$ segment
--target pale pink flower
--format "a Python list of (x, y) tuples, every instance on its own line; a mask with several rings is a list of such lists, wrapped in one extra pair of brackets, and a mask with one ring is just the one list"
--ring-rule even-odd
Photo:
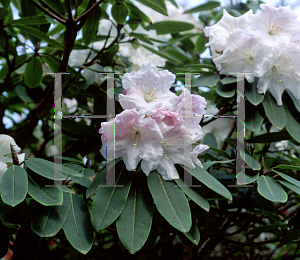
[[(150, 117), (144, 118), (134, 109), (127, 109), (116, 116), (114, 120), (102, 123), (99, 132), (103, 135), (101, 136), (102, 142), (102, 154), (105, 154), (107, 147), (107, 142), (114, 143), (115, 157), (116, 158), (122, 157), (128, 171), (136, 169), (138, 162), (143, 159), (150, 161), (156, 161), (163, 155), (163, 151), (160, 142), (163, 138), (162, 134), (155, 120)], [(107, 133), (107, 126), (110, 125), (115, 131), (114, 135)]]

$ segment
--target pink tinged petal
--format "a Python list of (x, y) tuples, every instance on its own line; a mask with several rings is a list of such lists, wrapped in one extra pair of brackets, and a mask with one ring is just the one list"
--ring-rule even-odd
[(176, 112), (170, 112), (172, 111), (158, 109), (152, 116), (152, 118), (156, 120), (157, 124), (158, 123), (164, 122), (167, 126), (179, 126), (182, 124), (183, 120), (180, 114)]

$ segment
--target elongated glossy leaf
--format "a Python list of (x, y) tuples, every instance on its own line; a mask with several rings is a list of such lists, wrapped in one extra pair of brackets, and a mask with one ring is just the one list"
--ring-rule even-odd
[(249, 143), (267, 143), (278, 142), (284, 140), (288, 140), (293, 139), (287, 131), (282, 131), (280, 132), (275, 132), (259, 135), (254, 137), (247, 140), (245, 140)]
[(2, 19), (6, 17), (9, 13), (7, 9), (5, 8), (0, 7), (0, 19)]
[(67, 196), (70, 196), (71, 203), (69, 210), (67, 214), (67, 218), (63, 226), (63, 229), (66, 236), (71, 245), (77, 250), (83, 254), (87, 254), (92, 247), (93, 237), (93, 230), (90, 219), (90, 214), (86, 205), (80, 195), (76, 194), (67, 194)]
[(186, 197), (181, 189), (175, 186), (174, 182), (169, 182), (164, 180), (159, 173), (155, 172), (151, 172), (147, 179), (149, 189), (154, 200), (156, 206), (161, 215), (175, 228), (182, 232), (188, 232), (190, 229), (192, 224), (190, 208)]
[(38, 158), (30, 158), (25, 161), (26, 166), (30, 168), (33, 171), (46, 178), (53, 180), (64, 180), (65, 178), (62, 174), (62, 173), (56, 170), (54, 164), (54, 163)]
[[(279, 175), (284, 179), (289, 182), (295, 185), (300, 187), (300, 181), (297, 180), (291, 177), (290, 176), (283, 173), (279, 172), (275, 170), (272, 171), (276, 173)], [(299, 166), (298, 168), (300, 168)]]
[(136, 33), (131, 33), (131, 35), (138, 39), (139, 40), (140, 40), (147, 43), (151, 45), (153, 45), (153, 44), (146, 34)]
[(205, 211), (209, 212), (210, 207), (208, 201), (192, 189), (186, 185), (182, 179), (175, 179), (175, 181), (180, 188), (187, 196), (199, 206), (205, 210)]
[(264, 96), (263, 94), (259, 94), (257, 90), (257, 86), (258, 80), (259, 78), (256, 77), (252, 83), (248, 83), (246, 80), (245, 89), (245, 95), (248, 101), (254, 105), (256, 106), (262, 102), (264, 98)]
[(240, 185), (243, 185), (251, 183), (257, 180), (259, 176), (259, 174), (258, 173), (254, 175), (248, 175), (242, 172), (241, 172), (237, 174), (237, 180)]
[(296, 109), (297, 109), (299, 113), (300, 111), (300, 103), (295, 97), (292, 92), (288, 89), (285, 89), (285, 90), (288, 94), (289, 96), (292, 100)]
[(257, 161), (251, 156), (243, 151), (240, 151), (241, 158), (249, 165), (249, 167), (253, 169), (254, 170), (260, 170), (261, 168), (261, 166), (258, 161)]
[(128, 10), (126, 6), (122, 3), (117, 3), (114, 5), (113, 6), (111, 10), (111, 13), (113, 17), (118, 24), (123, 24), (125, 22), (128, 15)]
[(1, 180), (1, 197), (4, 203), (14, 207), (15, 206), (22, 202), (25, 198), (28, 190), (28, 181), (27, 174), (25, 170), (19, 166), (15, 165), (13, 165), (7, 169), (3, 176)]
[(193, 81), (193, 86), (205, 86), (212, 87), (216, 85), (219, 80), (219, 76), (214, 74), (210, 75), (203, 75), (194, 80)]
[(192, 219), (192, 226), (188, 233), (183, 233), (190, 241), (196, 245), (198, 245), (200, 240), (200, 233), (196, 223), (196, 220), (193, 216)]
[(283, 101), (286, 118), (286, 128), (290, 135), (298, 142), (300, 142), (300, 112), (296, 109), (292, 100), (286, 92), (284, 92), (282, 98)]
[(145, 5), (158, 12), (166, 16), (168, 16), (167, 10), (165, 5), (164, 1), (158, 0), (137, 0), (140, 2), (144, 5)]
[(192, 8), (188, 10), (187, 10), (184, 12), (185, 14), (194, 13), (200, 12), (213, 9), (220, 6), (220, 2), (214, 1), (208, 1), (208, 2)]
[(96, 36), (96, 35), (98, 31), (100, 18), (101, 18), (101, 9), (100, 7), (96, 7), (88, 17), (83, 27), (82, 28), (82, 32), (83, 36), (82, 38), (83, 42), (87, 45), (91, 43)]
[(264, 99), (262, 103), (264, 107), (266, 114), (271, 123), (280, 130), (283, 129), (286, 123), (286, 119), (285, 115), (284, 108), (283, 106), (278, 106), (274, 98), (270, 93), (268, 90), (265, 95)]
[[(224, 78), (221, 80), (221, 83), (224, 85), (235, 83), (239, 82), (238, 81), (238, 78), (236, 77), (229, 76)], [(236, 88), (236, 85), (235, 86)]]
[(29, 176), (28, 177), (28, 192), (30, 196), (43, 205), (46, 206), (62, 205), (63, 199), (63, 194), (60, 188), (56, 187), (46, 187), (37, 183)]
[(191, 170), (185, 167), (182, 168), (184, 168), (197, 179), (215, 192), (226, 198), (230, 200), (232, 200), (232, 196), (228, 189), (224, 186), (217, 180), (212, 176), (204, 169), (197, 165), (196, 164), (196, 169)]
[(34, 204), (31, 211), (31, 227), (33, 231), (41, 237), (51, 237), (56, 235), (62, 227), (66, 220), (71, 204), (71, 196), (67, 193), (63, 193), (63, 201), (62, 205), (58, 206), (44, 206), (38, 203)]
[(290, 165), (289, 165), (282, 164), (278, 165), (274, 168), (284, 169), (288, 169), (300, 171), (300, 166)]
[(154, 23), (150, 25), (145, 28), (146, 30), (150, 30), (152, 29), (156, 30), (156, 31), (158, 35), (167, 34), (171, 33), (175, 31), (179, 32), (184, 31), (190, 30), (194, 28), (194, 25), (190, 23), (181, 21), (165, 20), (167, 21), (161, 21)]
[[(91, 217), (92, 223), (94, 227), (97, 231), (104, 229), (114, 222), (118, 218), (122, 211), (126, 202), (129, 191), (131, 185), (132, 177), (132, 173), (125, 170), (123, 165), (122, 169), (119, 174), (116, 174), (116, 179), (115, 181), (116, 185), (122, 185), (125, 187), (99, 187), (93, 201)], [(106, 185), (106, 179), (102, 177), (102, 183), (99, 185)]]
[(133, 14), (138, 17), (143, 21), (149, 23), (151, 23), (151, 19), (143, 12), (137, 7), (128, 1), (124, 3)]
[(164, 52), (160, 51), (150, 47), (147, 45), (140, 44), (142, 45), (140, 46), (142, 46), (146, 49), (159, 56), (168, 60), (172, 61), (176, 63), (180, 63), (181, 61), (172, 57), (168, 54)]
[(19, 25), (17, 24), (24, 25), (40, 24), (44, 24), (51, 23), (44, 17), (46, 16), (31, 16), (27, 17), (23, 17), (19, 19), (11, 21), (11, 25)]
[(86, 198), (88, 198), (96, 192), (100, 186), (101, 185), (105, 185), (106, 183), (106, 174), (107, 168), (105, 167), (97, 174), (93, 181), (89, 186), (86, 192)]
[(145, 243), (149, 235), (152, 223), (153, 213), (153, 201), (150, 193), (147, 186), (146, 176), (137, 172), (133, 178), (133, 183), (123, 210), (120, 216), (116, 222), (117, 229), (118, 235), (122, 243), (127, 250), (132, 254), (140, 250)]
[(41, 81), (42, 81), (43, 71), (42, 63), (38, 57), (32, 57), (30, 61), (26, 64), (24, 76), (24, 80), (27, 86), (34, 88), (40, 85)]
[(206, 170), (212, 166), (212, 165), (220, 163), (220, 164), (225, 163), (229, 163), (235, 161), (235, 159), (230, 159), (232, 160), (220, 161), (212, 161), (204, 162), (203, 165), (204, 169)]
[(258, 191), (260, 194), (261, 195), (267, 199), (274, 202), (286, 202), (287, 200), (287, 195), (283, 188), (272, 178), (268, 176), (260, 176), (258, 179), (257, 183), (258, 185)]
[(245, 111), (245, 127), (250, 130), (252, 131), (256, 131), (261, 125), (263, 122), (264, 118), (260, 113), (258, 106), (254, 106), (251, 104), (247, 102), (246, 104)]
[(37, 38), (46, 42), (56, 48), (60, 50), (63, 50), (63, 46), (58, 42), (56, 40), (50, 39), (49, 39), (47, 35), (39, 30), (32, 27), (31, 27), (24, 25), (23, 25), (18, 24), (13, 27), (16, 27), (22, 31), (22, 33), (27, 33)]
[(226, 98), (229, 98), (234, 96), (236, 91), (236, 86), (233, 84), (228, 84), (224, 85), (220, 83), (222, 82), (218, 82), (216, 86), (216, 90), (218, 95)]
[(279, 181), (280, 183), (281, 184), (293, 191), (299, 195), (300, 195), (300, 187), (298, 185), (294, 185), (293, 183), (285, 181)]

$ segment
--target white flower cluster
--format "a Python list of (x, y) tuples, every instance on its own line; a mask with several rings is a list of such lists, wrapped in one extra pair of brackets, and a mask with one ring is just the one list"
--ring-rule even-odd
[(218, 23), (204, 29), (205, 35), (210, 38), (207, 46), (211, 47), (213, 60), (222, 74), (226, 74), (230, 72), (246, 72), (253, 73), (246, 76), (247, 81), (253, 83), (254, 77), (259, 77), (257, 88), (259, 93), (265, 93), (268, 89), (276, 100), (278, 106), (282, 105), (282, 94), (285, 89), (289, 89), (298, 100), (300, 97), (300, 47), (299, 43), (300, 27), (300, 23), (296, 20), (297, 16), (291, 11), (289, 6), (286, 7), (280, 6), (276, 8), (268, 4), (260, 4), (262, 11), (254, 15), (252, 10), (237, 18), (230, 16), (224, 8), (222, 18)]
[[(9, 136), (4, 134), (0, 134), (0, 183), (4, 174), (8, 168), (7, 162), (8, 163), (12, 163), (12, 158), (11, 158), (7, 156), (6, 155), (11, 153), (11, 149), (10, 144), (13, 145), (13, 149), (18, 153), (17, 155), (18, 157), (19, 163), (23, 162), (25, 157), (25, 153), (23, 153), (19, 154), (20, 150), (21, 150), (16, 144), (14, 139), (13, 138)], [(21, 166), (23, 167), (23, 163)]]
[[(174, 164), (181, 164), (192, 169), (196, 167), (193, 163), (203, 166), (198, 158), (198, 154), (209, 148), (205, 145), (197, 145), (193, 150), (189, 149), (193, 143), (201, 139), (203, 135), (202, 130), (199, 124), (207, 103), (203, 97), (191, 94), (186, 88), (182, 86), (182, 93), (179, 97), (169, 90), (175, 79), (175, 75), (166, 70), (158, 71), (157, 67), (150, 63), (142, 64), (141, 70), (124, 74), (122, 79), (124, 94), (119, 94), (119, 100), (121, 105), (125, 110), (116, 116), (112, 121), (102, 123), (99, 132), (101, 134), (102, 144), (101, 153), (104, 155), (112, 152), (106, 149), (111, 149), (115, 154), (115, 158), (122, 157), (128, 171), (134, 170), (142, 159), (141, 168), (147, 176), (153, 170), (157, 170), (165, 180), (179, 179), (179, 176)], [(187, 103), (192, 111), (191, 123), (188, 127), (184, 122), (184, 116), (187, 115), (186, 106)], [(108, 141), (113, 145), (107, 146)], [(116, 132), (112, 133), (113, 128)]]

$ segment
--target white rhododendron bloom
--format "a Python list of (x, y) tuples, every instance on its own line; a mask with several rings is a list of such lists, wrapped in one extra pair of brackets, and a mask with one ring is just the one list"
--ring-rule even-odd
[[(135, 170), (141, 160), (141, 170), (147, 175), (153, 170), (157, 170), (165, 180), (179, 179), (179, 176), (174, 164), (181, 164), (191, 169), (195, 168), (194, 162), (202, 167), (202, 165), (198, 158), (198, 154), (209, 148), (205, 145), (196, 146), (192, 151), (191, 147), (193, 143), (204, 137), (199, 123), (205, 111), (206, 102), (204, 98), (200, 96), (190, 94), (188, 90), (182, 87), (183, 91), (179, 98), (169, 90), (175, 79), (175, 75), (166, 70), (160, 71), (151, 63), (142, 64), (140, 71), (127, 73), (123, 76), (122, 80), (125, 91), (124, 95), (120, 94), (118, 99), (125, 110), (108, 123), (102, 123), (99, 132), (101, 134), (102, 144), (101, 152), (104, 157), (106, 154), (114, 152), (116, 158), (122, 157), (128, 171)], [(186, 127), (184, 119), (185, 111), (185, 104), (190, 101), (193, 115), (191, 126)], [(108, 126), (115, 129), (114, 135), (107, 131)], [(108, 142), (115, 145), (107, 146)], [(115, 149), (108, 152), (107, 149)]]
[(300, 97), (300, 72), (299, 68), (300, 52), (300, 47), (299, 43), (300, 35), (300, 23), (294, 19), (298, 17), (291, 11), (289, 6), (286, 7), (280, 6), (276, 8), (268, 4), (260, 4), (262, 11), (257, 14), (252, 14), (251, 11), (237, 18), (230, 16), (224, 9), (222, 19), (216, 24), (204, 29), (205, 33), (209, 38), (209, 43), (206, 45), (211, 47), (213, 60), (220, 71), (220, 74), (227, 74), (231, 72), (238, 72), (253, 73), (246, 75), (247, 81), (251, 83), (255, 77), (260, 77), (257, 86), (259, 93), (265, 93), (268, 89), (276, 100), (278, 106), (282, 105), (282, 94), (285, 89), (289, 89), (298, 100)]
[[(0, 134), (0, 183), (1, 181), (1, 180), (8, 167), (7, 163), (13, 163), (12, 158), (11, 158), (5, 155), (12, 153), (11, 152), (11, 146), (12, 144), (13, 148), (17, 154), (17, 155), (19, 162), (20, 163), (24, 162), (25, 157), (25, 153), (22, 153), (20, 154), (21, 149), (18, 147), (15, 141), (11, 136), (3, 134)], [(23, 164), (21, 164), (21, 167), (23, 167)]]
[(171, 109), (176, 102), (177, 102), (178, 98), (174, 93), (169, 90), (172, 84), (175, 80), (175, 75), (166, 70), (160, 71), (156, 68), (156, 66), (150, 63), (147, 63), (142, 65), (141, 69), (137, 72), (133, 71), (124, 75), (122, 80), (123, 84), (123, 88), (125, 89), (124, 94), (119, 94), (119, 99), (121, 106), (125, 109), (131, 109), (136, 108), (141, 114), (145, 115), (150, 116), (158, 109)]

